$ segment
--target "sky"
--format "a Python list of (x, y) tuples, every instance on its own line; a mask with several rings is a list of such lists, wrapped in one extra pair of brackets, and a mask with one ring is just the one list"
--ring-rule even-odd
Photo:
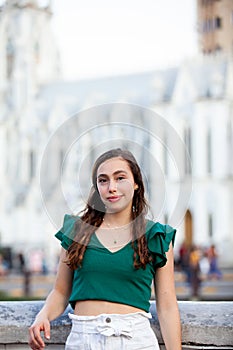
[(60, 54), (63, 79), (73, 80), (134, 73), (166, 68), (180, 63), (187, 58), (194, 57), (197, 53), (196, 16), (196, 0), (84, 0), (52, 0), (53, 15), (52, 20), (52, 28)]

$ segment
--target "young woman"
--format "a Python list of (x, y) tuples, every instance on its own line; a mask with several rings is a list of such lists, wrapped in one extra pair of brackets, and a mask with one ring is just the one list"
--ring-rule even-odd
[(72, 319), (72, 328), (66, 342), (65, 350), (94, 349), (119, 350), (123, 349), (154, 350), (159, 349), (157, 338), (151, 328), (149, 319), (151, 315), (149, 312), (152, 281), (155, 281), (156, 304), (161, 330), (165, 344), (167, 350), (181, 350), (181, 331), (179, 314), (175, 292), (174, 283), (173, 248), (176, 230), (169, 226), (146, 219), (148, 208), (144, 195), (144, 186), (140, 169), (134, 157), (129, 151), (118, 149), (113, 149), (101, 155), (97, 160), (93, 168), (92, 179), (93, 186), (86, 207), (80, 216), (65, 215), (63, 227), (55, 235), (61, 242), (62, 247), (57, 275), (54, 287), (29, 330), (29, 344), (32, 349), (43, 349), (45, 345), (40, 334), (43, 330), (46, 339), (50, 339), (50, 321), (56, 318), (63, 313), (69, 302), (73, 308), (74, 312), (68, 316)]

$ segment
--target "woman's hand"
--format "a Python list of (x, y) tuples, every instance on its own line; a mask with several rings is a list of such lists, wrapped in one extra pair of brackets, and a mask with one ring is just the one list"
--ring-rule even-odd
[(50, 339), (50, 322), (58, 317), (63, 313), (67, 306), (72, 287), (73, 271), (63, 262), (66, 257), (66, 251), (62, 247), (61, 251), (57, 274), (55, 281), (54, 287), (46, 299), (45, 304), (36, 317), (35, 320), (29, 329), (29, 346), (34, 350), (40, 350), (45, 348), (45, 344), (41, 336), (41, 332), (44, 332), (45, 339)]
[(44, 332), (44, 336), (46, 339), (50, 339), (50, 323), (48, 319), (48, 318), (41, 316), (38, 315), (34, 322), (29, 329), (29, 346), (34, 350), (39, 350), (44, 349), (45, 345), (45, 344), (41, 336), (41, 332)]

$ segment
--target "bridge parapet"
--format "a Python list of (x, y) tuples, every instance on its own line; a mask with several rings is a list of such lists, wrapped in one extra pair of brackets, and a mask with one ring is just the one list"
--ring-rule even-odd
[[(178, 301), (181, 316), (182, 328), (182, 336), (183, 350), (202, 349), (210, 350), (223, 349), (221, 350), (233, 349), (233, 302), (228, 302)], [(20, 350), (29, 349), (27, 344), (28, 338), (28, 328), (33, 321), (35, 316), (43, 305), (43, 301), (14, 301), (10, 302), (0, 302), (0, 350)], [(62, 316), (51, 323), (51, 340), (46, 342), (47, 344), (46, 349), (51, 350), (60, 350), (64, 349), (64, 344), (70, 330), (71, 324), (67, 314), (73, 311), (68, 307)], [(162, 350), (164, 346), (159, 327), (156, 311), (156, 306), (154, 301), (152, 301), (150, 310), (152, 314), (151, 324), (153, 329), (157, 336)]]

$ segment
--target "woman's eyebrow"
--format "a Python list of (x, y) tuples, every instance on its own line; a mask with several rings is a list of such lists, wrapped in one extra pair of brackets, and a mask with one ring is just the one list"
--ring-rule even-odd
[[(120, 173), (128, 174), (127, 173), (125, 170), (118, 170), (114, 172), (113, 175), (118, 175)], [(106, 174), (100, 174), (96, 177), (98, 178), (101, 177), (105, 177), (109, 175)]]
[(116, 171), (112, 174), (116, 175), (120, 173), (128, 174), (127, 173), (125, 170), (118, 170)]

